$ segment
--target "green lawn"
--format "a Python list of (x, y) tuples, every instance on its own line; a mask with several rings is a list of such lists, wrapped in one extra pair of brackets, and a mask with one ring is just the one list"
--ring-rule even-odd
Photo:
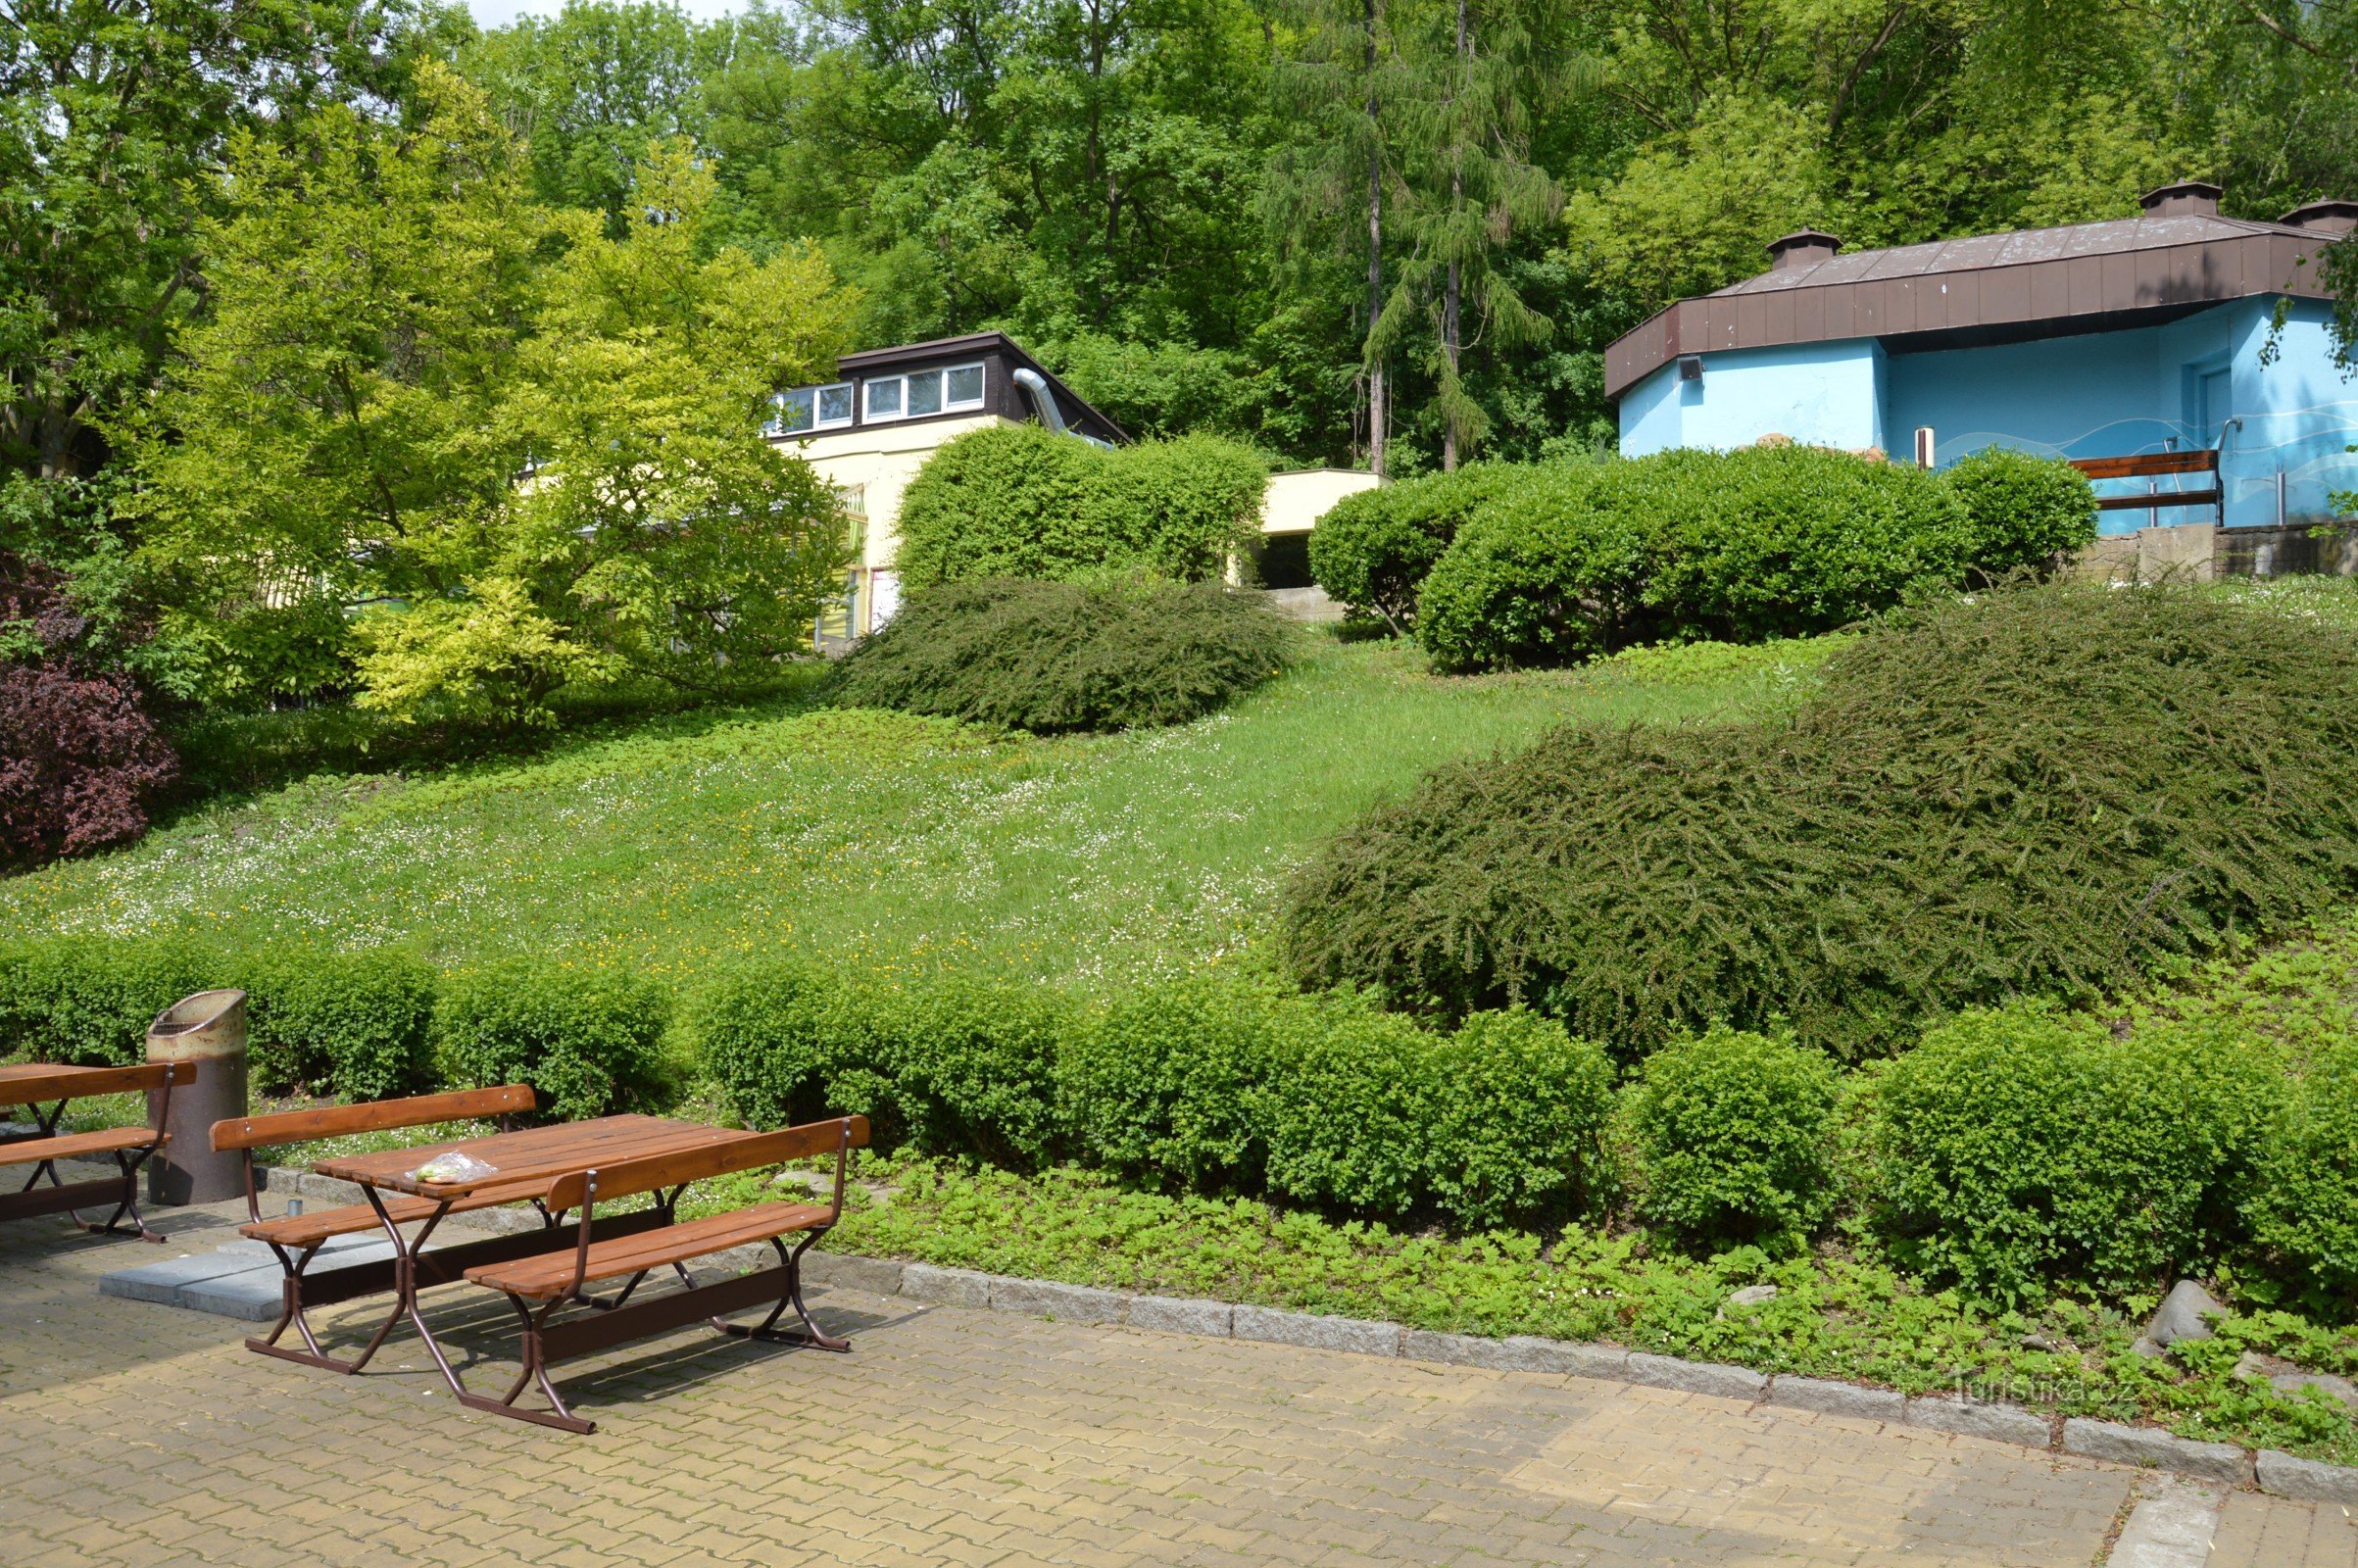
[(1249, 947), (1267, 935), (1283, 878), (1316, 841), (1436, 763), (1526, 741), (1551, 725), (1696, 721), (1755, 710), (1795, 690), (1827, 644), (1648, 651), (1579, 671), (1451, 680), (1430, 677), (1410, 649), (1307, 634), (1300, 662), (1232, 710), (1171, 731), (1044, 741), (892, 713), (777, 707), (600, 725), (528, 760), (477, 763), (434, 774), (319, 777), (185, 816), (129, 851), (0, 882), (0, 935), (42, 931), (197, 934), (240, 948), (405, 944), (445, 964), (529, 952), (683, 977), (734, 955), (796, 947), (883, 967), (956, 961), (1081, 985), (1183, 965)]

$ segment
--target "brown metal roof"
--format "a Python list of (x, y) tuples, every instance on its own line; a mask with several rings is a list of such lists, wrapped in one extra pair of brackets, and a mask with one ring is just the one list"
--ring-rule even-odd
[(2065, 335), (2162, 320), (2230, 300), (2273, 293), (2327, 297), (2316, 267), (2328, 229), (2223, 218), (2214, 211), (2215, 187), (2181, 185), (2154, 192), (2137, 218), (2001, 233), (1800, 260), (1784, 239), (1772, 247), (1781, 265), (1714, 293), (1675, 303), (1613, 342), (1605, 352), (1605, 392), (1611, 398), (1680, 355), (1870, 337), (1913, 349)]

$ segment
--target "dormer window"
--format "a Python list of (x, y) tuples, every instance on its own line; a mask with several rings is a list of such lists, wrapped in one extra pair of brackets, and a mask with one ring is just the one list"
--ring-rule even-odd
[(772, 399), (774, 412), (767, 434), (789, 435), (849, 426), (853, 421), (853, 386), (844, 382), (824, 386), (796, 388), (776, 394)]
[(864, 418), (871, 422), (981, 410), (984, 405), (985, 374), (982, 363), (914, 371), (900, 375), (870, 377), (863, 382)]

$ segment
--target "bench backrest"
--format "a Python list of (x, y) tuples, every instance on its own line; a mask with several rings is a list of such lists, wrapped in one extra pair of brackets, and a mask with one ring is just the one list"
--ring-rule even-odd
[(2067, 460), (2070, 465), (2090, 480), (2159, 476), (2174, 474), (2217, 471), (2220, 456), (2216, 449), (2193, 449), (2183, 451)]
[(0, 1104), (24, 1105), (111, 1094), (161, 1090), (175, 1085), (186, 1085), (194, 1082), (195, 1064), (189, 1060), (100, 1069), (59, 1068), (56, 1072), (0, 1078)]
[(869, 1127), (865, 1116), (850, 1116), (761, 1134), (753, 1133), (683, 1152), (617, 1162), (592, 1171), (567, 1173), (554, 1181), (544, 1203), (552, 1214), (583, 1207), (591, 1177), (595, 1176), (597, 1201), (677, 1187), (705, 1178), (818, 1154), (840, 1154), (868, 1145)]
[(536, 1102), (529, 1086), (512, 1085), (223, 1120), (212, 1125), (210, 1142), (215, 1152), (248, 1150), (261, 1145), (293, 1144), (360, 1132), (394, 1129), (531, 1111)]

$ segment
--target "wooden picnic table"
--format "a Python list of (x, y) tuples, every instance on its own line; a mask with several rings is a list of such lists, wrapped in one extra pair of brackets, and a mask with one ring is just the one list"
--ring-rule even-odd
[[(390, 1288), (396, 1295), (395, 1308), (368, 1348), (371, 1352), (394, 1322), (405, 1316), (425, 1346), (455, 1396), (469, 1406), (515, 1413), (466, 1390), (424, 1319), (418, 1298), (426, 1289), (465, 1280), (467, 1269), (576, 1247), (576, 1236), (543, 1207), (542, 1226), (426, 1251), (423, 1245), (446, 1214), (474, 1195), (513, 1195), (508, 1201), (532, 1200), (560, 1178), (624, 1162), (683, 1154), (748, 1138), (742, 1131), (642, 1114), (624, 1114), (317, 1160), (315, 1172), (358, 1184), (394, 1250), (390, 1263), (337, 1270), (348, 1282), (332, 1295), (314, 1289), (313, 1304)], [(670, 1224), (676, 1190), (645, 1209), (597, 1217), (592, 1239), (602, 1241)], [(424, 1182), (410, 1174), (430, 1160), (454, 1150), (495, 1168), (473, 1181)], [(292, 1357), (339, 1371), (357, 1370), (358, 1365), (294, 1352)], [(402, 1225), (421, 1222), (414, 1233), (405, 1235)]]
[[(0, 1166), (33, 1165), (32, 1173), (17, 1193), (0, 1195), (0, 1220), (66, 1213), (74, 1224), (87, 1231), (114, 1232), (126, 1215), (140, 1239), (158, 1243), (164, 1238), (148, 1229), (137, 1208), (137, 1181), (142, 1164), (167, 1143), (164, 1109), (159, 1107), (154, 1126), (105, 1128), (83, 1133), (59, 1135), (57, 1127), (72, 1101), (123, 1093), (162, 1091), (166, 1109), (172, 1086), (193, 1082), (194, 1064), (180, 1062), (100, 1067), (37, 1063), (0, 1064), (0, 1106), (21, 1105), (32, 1110), (36, 1131), (0, 1136)], [(55, 1160), (111, 1155), (118, 1163), (117, 1176), (66, 1185), (55, 1168)], [(79, 1208), (112, 1202), (116, 1207), (108, 1220), (94, 1224), (80, 1219)], [(49, 1190), (36, 1191), (45, 1178)]]

